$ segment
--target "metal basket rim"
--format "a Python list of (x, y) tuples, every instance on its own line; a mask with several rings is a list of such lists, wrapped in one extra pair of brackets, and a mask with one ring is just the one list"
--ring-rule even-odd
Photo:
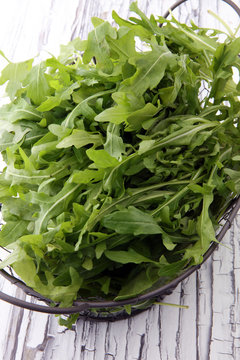
[[(179, 0), (175, 2), (169, 9), (169, 10), (164, 13), (163, 17), (166, 18), (170, 15), (170, 11), (172, 11), (179, 6), (185, 2), (190, 1), (188, 0)], [(221, 0), (233, 8), (233, 9), (240, 17), (240, 9), (238, 5), (236, 4), (231, 0)]]

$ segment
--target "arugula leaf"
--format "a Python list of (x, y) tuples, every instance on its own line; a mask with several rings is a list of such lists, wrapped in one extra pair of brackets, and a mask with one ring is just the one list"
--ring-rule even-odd
[(27, 95), (36, 105), (40, 104), (45, 100), (46, 96), (50, 94), (50, 88), (45, 75), (45, 63), (41, 63), (33, 67), (25, 79), (22, 85), (26, 85)]
[(11, 100), (14, 100), (16, 94), (18, 90), (22, 88), (22, 82), (25, 78), (31, 69), (32, 67), (33, 59), (31, 59), (26, 61), (15, 63), (9, 62), (9, 64), (2, 70), (0, 78), (0, 85), (4, 84), (4, 83), (8, 82), (6, 89), (6, 91)]
[(25, 233), (27, 233), (27, 230), (28, 222), (23, 220), (20, 220), (16, 221), (8, 221), (8, 223), (3, 226), (0, 233), (0, 242), (1, 246), (5, 247), (14, 242)]
[(132, 279), (128, 279), (128, 280), (119, 293), (119, 294), (114, 300), (118, 301), (130, 298), (138, 295), (151, 288), (151, 287), (157, 280), (157, 278), (153, 279), (155, 280), (150, 280), (145, 271), (141, 271), (139, 274)]
[(197, 232), (199, 236), (199, 240), (194, 244), (192, 248), (187, 249), (185, 253), (185, 259), (192, 257), (197, 265), (202, 260), (202, 256), (207, 250), (211, 242), (216, 241), (214, 227), (210, 218), (209, 213), (209, 208), (213, 200), (213, 188), (208, 185), (203, 184), (203, 189), (200, 188), (201, 193), (203, 191), (203, 201), (202, 209), (201, 214), (198, 218), (196, 225)]
[(56, 91), (54, 96), (48, 96), (47, 92), (48, 88), (47, 88), (43, 94), (44, 98), (43, 100), (44, 100), (46, 96), (48, 98), (44, 101), (41, 101), (40, 105), (36, 109), (41, 112), (49, 111), (54, 108), (60, 105), (62, 101), (71, 99), (71, 95), (73, 94), (74, 90), (78, 88), (80, 84), (76, 83), (74, 83), (71, 85), (66, 87), (62, 87), (57, 91)]
[(100, 22), (95, 28), (95, 29), (90, 32), (88, 36), (88, 41), (86, 49), (84, 53), (83, 60), (85, 63), (89, 63), (94, 56), (95, 56), (99, 67), (106, 73), (111, 73), (113, 69), (113, 65), (111, 60), (110, 55), (109, 47), (106, 40), (107, 34), (111, 39), (116, 39), (116, 32), (114, 28), (107, 22)]
[(118, 160), (110, 155), (109, 154), (109, 153), (104, 150), (95, 150), (91, 148), (86, 151), (86, 153), (89, 158), (89, 159), (93, 161), (97, 168), (101, 169), (102, 168), (114, 167), (119, 164)]
[(131, 57), (136, 55), (135, 45), (134, 32), (126, 27), (124, 28), (120, 28), (117, 34), (117, 38), (114, 39), (110, 37), (107, 37), (106, 39), (110, 47), (113, 59), (114, 58), (116, 57), (123, 63)]
[(46, 201), (42, 196), (42, 193), (36, 194), (29, 193), (28, 201), (34, 203), (39, 204), (41, 210), (38, 215), (37, 219), (35, 222), (35, 231), (34, 229), (35, 234), (39, 234), (46, 229), (48, 221), (54, 216), (58, 215), (66, 209), (68, 204), (73, 198), (74, 194), (79, 187), (79, 185), (67, 184), (58, 194), (51, 198)]
[(164, 75), (167, 68), (176, 64), (176, 56), (165, 46), (161, 46), (154, 44), (152, 46), (152, 51), (140, 54), (136, 57), (129, 59), (129, 63), (135, 66), (137, 69), (136, 73), (131, 77), (123, 81), (119, 91), (126, 92), (132, 92), (138, 96), (141, 96), (147, 89), (151, 90), (157, 86), (162, 79)]
[(160, 105), (157, 107), (150, 103), (147, 103), (143, 108), (135, 111), (131, 113), (132, 114), (128, 116), (127, 121), (127, 122), (129, 125), (126, 130), (131, 131), (139, 131), (142, 127), (143, 122), (153, 118), (159, 111), (161, 109), (161, 105)]
[(95, 182), (96, 181), (102, 180), (103, 176), (104, 176), (104, 172), (100, 170), (96, 170), (86, 169), (82, 171), (78, 171), (72, 174), (71, 182), (73, 182), (79, 184), (87, 184), (93, 181)]
[(65, 127), (73, 128), (74, 126), (74, 122), (77, 116), (81, 115), (81, 114), (87, 117), (90, 115), (90, 119), (93, 115), (94, 118), (95, 116), (96, 115), (94, 111), (91, 107), (88, 106), (88, 102), (92, 100), (93, 99), (109, 94), (113, 92), (113, 90), (105, 90), (107, 91), (102, 91), (92, 95), (86, 98), (79, 103), (68, 115), (64, 121), (63, 124)]
[(95, 117), (95, 120), (101, 122), (110, 122), (115, 124), (118, 125), (124, 122), (127, 122), (128, 117), (136, 110), (137, 110), (143, 106), (144, 106), (144, 102), (142, 98), (139, 102), (139, 99), (135, 95), (131, 93), (121, 92), (117, 91), (119, 92), (115, 92), (112, 96), (113, 100), (118, 104), (116, 106), (108, 108), (99, 114)]
[(100, 134), (96, 134), (88, 133), (87, 131), (74, 129), (71, 135), (68, 136), (58, 143), (56, 147), (59, 148), (66, 148), (71, 146), (75, 146), (78, 149), (85, 146), (89, 144), (94, 144), (92, 145), (98, 146), (102, 144), (102, 140)]
[(31, 105), (22, 98), (19, 98), (17, 101), (6, 105), (3, 105), (0, 110), (0, 115), (3, 120), (11, 122), (15, 122), (22, 119), (27, 120), (32, 120), (39, 121), (42, 119), (42, 115), (36, 110), (34, 106)]
[(136, 235), (145, 234), (159, 234), (163, 231), (153, 218), (148, 214), (147, 214), (132, 206), (127, 209), (122, 210), (114, 212), (106, 216), (105, 217), (102, 222), (104, 226), (117, 232), (121, 234), (132, 234)]
[(114, 157), (119, 160), (124, 152), (125, 152), (125, 145), (124, 145), (122, 137), (120, 135), (120, 127), (117, 125), (110, 123), (109, 123), (107, 128), (106, 137), (106, 141), (104, 144), (104, 149), (113, 157)]
[(131, 263), (140, 264), (144, 262), (153, 262), (152, 260), (138, 253), (133, 249), (129, 248), (128, 251), (114, 251), (108, 250), (104, 251), (105, 256), (111, 260), (115, 262), (120, 262), (118, 263), (124, 264)]

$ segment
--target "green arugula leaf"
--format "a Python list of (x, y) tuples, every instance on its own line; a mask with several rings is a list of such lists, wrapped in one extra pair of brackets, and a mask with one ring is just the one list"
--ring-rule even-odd
[(73, 173), (72, 177), (70, 181), (74, 183), (81, 184), (87, 184), (93, 181), (95, 182), (96, 181), (102, 180), (104, 175), (104, 171), (98, 170), (94, 170), (86, 169), (82, 171), (78, 171), (74, 173)]
[(8, 223), (3, 226), (0, 233), (0, 245), (4, 247), (8, 246), (8, 245), (13, 243), (19, 239), (25, 232), (26, 235), (27, 231), (28, 222), (23, 220), (20, 220), (16, 221), (8, 221)]
[(129, 29), (125, 27), (126, 28), (120, 28), (117, 35), (117, 38), (113, 39), (110, 37), (107, 38), (107, 41), (110, 47), (112, 53), (113, 58), (117, 57), (120, 61), (124, 62), (130, 58), (131, 57), (136, 55), (135, 45), (135, 41), (134, 37), (135, 37), (134, 31), (130, 30)]
[(136, 57), (129, 59), (130, 64), (136, 66), (136, 73), (131, 77), (123, 81), (119, 91), (126, 92), (132, 92), (138, 96), (140, 96), (148, 89), (152, 89), (157, 86), (162, 79), (168, 66), (174, 66), (176, 63), (176, 56), (172, 53), (169, 50), (166, 46), (161, 46), (154, 44), (152, 46), (152, 51), (140, 54)]
[(41, 104), (50, 93), (50, 88), (47, 81), (45, 74), (45, 68), (44, 63), (41, 63), (33, 67), (25, 79), (23, 83), (24, 87), (26, 84), (27, 96), (37, 105)]
[(39, 121), (42, 119), (42, 114), (37, 111), (36, 111), (35, 107), (31, 105), (22, 98), (21, 98), (16, 101), (16, 102), (1, 106), (0, 113), (1, 119), (3, 119), (10, 122), (15, 122), (22, 119), (26, 120), (30, 120)]
[(113, 90), (105, 90), (107, 91), (102, 91), (88, 97), (80, 102), (68, 115), (64, 121), (63, 124), (65, 127), (73, 128), (74, 126), (74, 122), (77, 116), (81, 115), (81, 114), (87, 117), (89, 116), (89, 111), (90, 113), (90, 118), (95, 117), (96, 113), (88, 106), (88, 102), (92, 100), (93, 99), (109, 94), (113, 92)]
[(57, 148), (66, 148), (71, 146), (75, 146), (78, 149), (89, 144), (92, 144), (97, 147), (98, 146), (102, 144), (102, 139), (100, 135), (101, 134), (93, 134), (88, 132), (84, 130), (80, 130), (74, 129), (76, 130), (73, 130), (72, 134), (66, 137), (56, 145)]
[(129, 125), (127, 128), (128, 131), (137, 131), (141, 129), (143, 122), (148, 120), (152, 118), (158, 113), (161, 108), (161, 105), (157, 107), (150, 103), (147, 103), (143, 108), (135, 111), (130, 115), (128, 116), (127, 121), (127, 122)]
[(107, 34), (110, 38), (115, 39), (117, 37), (115, 29), (111, 27), (111, 25), (107, 22), (100, 22), (95, 28), (95, 29), (90, 32), (88, 36), (88, 41), (86, 49), (84, 53), (83, 58), (84, 63), (89, 63), (90, 60), (95, 56), (99, 67), (106, 73), (111, 73), (113, 69), (113, 65), (109, 55), (110, 55), (110, 50), (106, 40)]
[(118, 301), (126, 299), (131, 298), (138, 295), (151, 288), (153, 285), (157, 280), (158, 279), (150, 280), (145, 271), (141, 271), (139, 274), (132, 279), (128, 279), (126, 283), (122, 288), (118, 296), (113, 299), (116, 301)]
[(162, 230), (155, 220), (148, 214), (132, 206), (127, 209), (122, 210), (114, 212), (108, 215), (103, 219), (102, 223), (105, 227), (113, 230), (121, 234), (132, 234), (136, 235), (145, 234), (158, 234), (162, 233)]
[(144, 105), (144, 101), (140, 98), (141, 99), (138, 98), (134, 95), (130, 93), (120, 92), (115, 92), (112, 96), (113, 100), (117, 103), (117, 105), (108, 109), (105, 110), (99, 114), (95, 117), (95, 120), (101, 122), (109, 122), (113, 123), (117, 125), (127, 121), (128, 117), (136, 110), (140, 109)]
[(127, 251), (114, 251), (108, 250), (104, 251), (105, 256), (109, 259), (115, 262), (118, 262), (122, 264), (132, 263), (139, 264), (146, 262), (155, 262), (138, 253), (133, 249), (129, 248), (129, 250)]
[(6, 89), (6, 91), (12, 101), (14, 99), (16, 94), (18, 90), (22, 88), (22, 83), (25, 78), (30, 71), (32, 67), (33, 59), (31, 59), (26, 61), (15, 63), (9, 62), (9, 64), (2, 70), (0, 78), (0, 85), (4, 84), (4, 83), (8, 82)]
[(108, 125), (106, 137), (106, 141), (104, 144), (104, 148), (111, 156), (116, 158), (116, 159), (120, 160), (122, 155), (125, 151), (125, 145), (124, 145), (122, 137), (120, 135), (120, 127), (117, 125), (110, 123)]
[(74, 195), (79, 188), (79, 185), (73, 184), (67, 184), (58, 194), (50, 198), (46, 195), (44, 197), (42, 193), (36, 194), (38, 193), (29, 192), (28, 196), (25, 196), (26, 200), (31, 203), (39, 205), (41, 210), (40, 211), (35, 222), (35, 228), (34, 233), (39, 235), (42, 231), (46, 230), (48, 222), (51, 218), (56, 216), (63, 212), (67, 207), (68, 203), (72, 200)]
[(197, 264), (202, 261), (202, 256), (207, 250), (211, 242), (216, 240), (215, 235), (214, 227), (210, 218), (209, 213), (209, 208), (213, 200), (213, 188), (208, 185), (204, 184), (202, 189), (199, 191), (203, 192), (203, 201), (201, 215), (199, 216), (196, 224), (197, 228), (197, 232), (199, 236), (199, 240), (194, 244), (192, 248), (187, 249), (185, 253), (184, 259), (191, 257), (193, 257), (195, 263)]
[(56, 92), (54, 96), (48, 96), (48, 95), (45, 91), (44, 98), (47, 96), (47, 98), (45, 101), (41, 101), (41, 104), (37, 108), (38, 111), (43, 112), (48, 111), (60, 105), (62, 101), (67, 100), (69, 100), (75, 89), (76, 89), (80, 86), (79, 85), (78, 83), (74, 83), (71, 85), (66, 87), (60, 88), (60, 90)]
[(87, 157), (88, 155), (89, 159), (93, 161), (97, 168), (101, 169), (102, 168), (114, 167), (119, 164), (118, 160), (110, 155), (109, 154), (109, 153), (104, 150), (95, 150), (91, 148), (86, 151)]

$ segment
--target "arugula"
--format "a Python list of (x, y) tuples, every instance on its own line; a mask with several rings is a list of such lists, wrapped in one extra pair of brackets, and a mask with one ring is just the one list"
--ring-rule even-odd
[[(194, 23), (189, 27), (173, 18), (169, 20), (152, 16), (149, 20), (133, 2), (130, 8), (139, 18), (122, 19), (113, 11), (113, 17), (119, 27), (117, 29), (101, 19), (93, 18), (94, 29), (85, 41), (77, 39), (62, 47), (58, 58), (52, 57), (34, 66), (32, 59), (19, 63), (9, 63), (0, 75), (0, 84), (5, 84), (10, 103), (0, 108), (0, 150), (6, 165), (0, 177), (0, 198), (4, 223), (0, 235), (0, 245), (11, 250), (11, 255), (1, 263), (1, 268), (10, 265), (28, 285), (53, 301), (69, 307), (76, 298), (128, 299), (167, 283), (191, 265), (200, 263), (204, 254), (215, 237), (218, 221), (232, 198), (240, 193), (240, 101), (240, 83), (233, 77), (234, 68), (240, 70), (240, 41), (231, 34), (222, 43), (218, 39), (219, 31), (199, 28)], [(139, 50), (139, 41), (144, 46)]]

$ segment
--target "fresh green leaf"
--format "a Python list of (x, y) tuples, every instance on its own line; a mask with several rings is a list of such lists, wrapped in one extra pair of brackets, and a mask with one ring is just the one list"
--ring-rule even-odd
[(106, 216), (102, 222), (104, 226), (117, 232), (121, 234), (132, 234), (136, 235), (145, 234), (161, 234), (162, 230), (155, 220), (148, 214), (132, 206), (127, 209), (122, 210), (114, 212)]
[(110, 50), (106, 40), (107, 34), (111, 39), (116, 39), (116, 33), (115, 29), (111, 27), (111, 25), (107, 22), (100, 22), (95, 28), (95, 29), (90, 32), (88, 36), (88, 42), (83, 58), (83, 62), (87, 63), (95, 56), (99, 67), (107, 73), (112, 73), (113, 65), (109, 55), (110, 55)]
[(84, 130), (80, 130), (74, 129), (71, 135), (70, 135), (66, 137), (61, 141), (57, 144), (57, 148), (65, 148), (69, 147), (74, 146), (78, 149), (85, 146), (89, 144), (94, 144), (92, 145), (98, 146), (102, 144), (102, 140), (100, 134), (93, 134), (88, 132)]
[(109, 259), (115, 262), (123, 264), (131, 263), (140, 264), (146, 262), (154, 262), (150, 259), (149, 259), (130, 248), (128, 251), (114, 251), (108, 250), (104, 251), (105, 256)]
[(23, 84), (26, 85), (27, 92), (27, 96), (37, 105), (41, 104), (46, 98), (50, 93), (50, 88), (48, 84), (47, 80), (45, 76), (45, 70), (44, 65), (45, 64), (41, 63), (33, 67), (25, 79)]
[(3, 226), (0, 233), (0, 245), (4, 247), (9, 245), (9, 244), (13, 243), (19, 239), (24, 233), (27, 233), (27, 228), (28, 222), (23, 220), (18, 220), (20, 221), (8, 221), (8, 223)]
[(93, 161), (97, 168), (101, 169), (102, 168), (114, 167), (119, 164), (118, 160), (110, 155), (109, 154), (109, 153), (104, 150), (95, 150), (91, 148), (86, 151), (86, 153), (89, 158), (89, 159)]
[(23, 99), (19, 98), (16, 102), (1, 106), (0, 113), (1, 119), (3, 119), (10, 122), (15, 122), (22, 119), (26, 120), (30, 120), (39, 121), (42, 119), (42, 115), (37, 111), (36, 111), (35, 107), (31, 105)]
[(33, 59), (31, 59), (26, 61), (15, 63), (9, 62), (9, 64), (2, 70), (0, 78), (0, 85), (4, 84), (4, 83), (8, 82), (6, 89), (6, 91), (12, 101), (14, 99), (16, 94), (18, 90), (22, 88), (22, 83), (25, 78), (30, 71), (32, 66)]

